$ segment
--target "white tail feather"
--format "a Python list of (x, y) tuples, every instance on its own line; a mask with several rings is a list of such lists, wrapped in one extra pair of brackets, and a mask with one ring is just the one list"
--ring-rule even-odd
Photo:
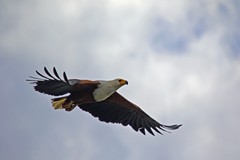
[(63, 106), (64, 101), (65, 103), (66, 97), (63, 98), (53, 99), (52, 100), (52, 105), (54, 109), (64, 109)]
[(54, 109), (65, 109), (66, 111), (70, 111), (74, 109), (74, 108), (78, 105), (73, 102), (75, 101), (66, 102), (67, 98), (68, 97), (59, 97), (61, 98), (56, 98), (52, 99), (52, 105)]

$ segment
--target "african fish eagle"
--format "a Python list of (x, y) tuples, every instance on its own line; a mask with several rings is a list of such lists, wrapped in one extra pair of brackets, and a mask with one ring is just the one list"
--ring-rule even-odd
[(52, 105), (54, 109), (64, 109), (67, 111), (71, 111), (77, 106), (83, 110), (88, 112), (94, 116), (94, 117), (98, 117), (100, 121), (115, 123), (119, 123), (125, 126), (130, 125), (135, 131), (139, 131), (145, 135), (145, 128), (150, 134), (154, 135), (152, 129), (161, 134), (162, 134), (159, 130), (165, 131), (178, 129), (182, 125), (165, 125), (161, 124), (152, 118), (136, 105), (132, 103), (119, 94), (117, 90), (121, 87), (128, 84), (128, 81), (123, 79), (118, 78), (113, 80), (108, 81), (100, 80), (88, 80), (72, 79), (68, 79), (65, 72), (63, 72), (63, 79), (59, 76), (54, 66), (53, 70), (54, 76), (44, 67), (45, 75), (44, 75), (37, 71), (35, 72), (41, 77), (39, 78), (30, 76), (31, 79), (27, 79), (34, 85), (35, 90), (42, 93), (54, 96), (60, 96), (65, 94), (70, 93), (69, 95), (55, 98), (52, 99)]

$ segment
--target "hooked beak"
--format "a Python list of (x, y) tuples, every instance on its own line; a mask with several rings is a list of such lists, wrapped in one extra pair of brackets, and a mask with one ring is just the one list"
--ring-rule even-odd
[(128, 85), (128, 81), (123, 79), (121, 79), (120, 84), (123, 85)]

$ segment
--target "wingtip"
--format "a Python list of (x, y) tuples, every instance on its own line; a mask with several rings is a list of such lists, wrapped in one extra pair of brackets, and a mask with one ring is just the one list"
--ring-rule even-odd
[(143, 135), (147, 135), (145, 133), (145, 129), (144, 128), (140, 128), (139, 130)]
[(175, 130), (182, 126), (182, 124), (178, 125), (169, 125), (171, 126), (167, 125), (163, 125), (162, 127), (173, 130)]
[(177, 129), (183, 125), (181, 124), (179, 125), (174, 125), (174, 129)]

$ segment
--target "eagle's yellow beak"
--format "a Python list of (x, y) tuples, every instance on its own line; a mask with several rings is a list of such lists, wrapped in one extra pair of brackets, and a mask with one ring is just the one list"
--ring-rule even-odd
[(122, 85), (128, 85), (128, 81), (123, 79), (122, 79), (118, 81), (120, 82), (119, 83)]

